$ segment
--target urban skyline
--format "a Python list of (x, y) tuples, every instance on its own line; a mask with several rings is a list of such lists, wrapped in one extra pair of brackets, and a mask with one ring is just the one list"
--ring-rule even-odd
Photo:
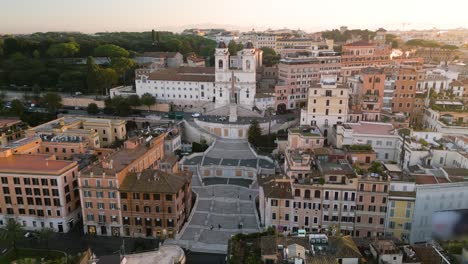
[[(413, 12), (420, 7), (417, 1), (405, 1), (401, 0), (393, 1), (388, 12), (372, 12), (373, 1), (361, 0), (351, 5), (346, 5), (346, 1), (330, 2), (322, 2), (318, 7), (311, 2), (300, 0), (291, 5), (291, 13), (283, 2), (275, 1), (270, 2), (262, 1), (249, 2), (241, 0), (229, 5), (211, 0), (205, 0), (201, 2), (182, 0), (172, 2), (140, 0), (131, 3), (120, 0), (114, 1), (104, 0), (97, 3), (89, 0), (81, 1), (79, 6), (74, 6), (69, 2), (50, 0), (38, 2), (27, 0), (5, 2), (0, 13), (0, 34), (24, 34), (36, 32), (55, 31), (78, 31), (88, 33), (111, 31), (145, 31), (153, 29), (179, 32), (186, 28), (197, 27), (223, 27), (245, 31), (253, 29), (282, 28), (301, 29), (307, 31), (329, 30), (345, 25), (351, 28), (367, 28), (374, 30), (383, 27), (390, 30), (426, 29), (439, 28), (444, 29), (464, 27), (468, 25), (461, 12), (467, 4), (456, 0), (450, 0), (444, 5), (425, 5), (425, 12)], [(209, 7), (208, 12), (193, 12), (202, 7)], [(436, 19), (425, 14), (439, 14)], [(398, 16), (393, 10), (398, 8)], [(24, 6), (30, 7), (25, 10)]]

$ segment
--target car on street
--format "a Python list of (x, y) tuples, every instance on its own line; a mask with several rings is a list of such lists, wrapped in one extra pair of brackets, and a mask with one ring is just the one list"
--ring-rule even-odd
[(193, 113), (192, 116), (193, 118), (197, 118), (201, 116), (201, 114), (199, 113)]
[(220, 117), (218, 120), (222, 122), (224, 122), (228, 119), (225, 117)]

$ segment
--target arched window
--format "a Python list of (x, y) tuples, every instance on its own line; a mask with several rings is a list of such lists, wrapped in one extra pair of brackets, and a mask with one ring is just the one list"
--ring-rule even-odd
[(304, 198), (308, 198), (306, 199), (310, 198), (310, 190), (305, 190)]
[(220, 59), (218, 62), (218, 69), (223, 69), (223, 60)]
[(250, 70), (250, 60), (246, 60), (246, 69), (249, 70)]
[(314, 193), (314, 198), (320, 198), (320, 191), (318, 190), (317, 189)]
[(300, 192), (301, 194), (300, 189), (295, 189), (295, 195), (296, 197), (300, 197)]

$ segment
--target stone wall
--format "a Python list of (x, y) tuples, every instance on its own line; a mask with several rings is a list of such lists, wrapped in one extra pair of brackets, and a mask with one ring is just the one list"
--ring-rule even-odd
[[(86, 108), (90, 103), (94, 103), (100, 108), (104, 108), (104, 101), (102, 100), (96, 100), (92, 98), (82, 97), (62, 97), (62, 104), (66, 106), (75, 106), (83, 108)], [(169, 112), (170, 108), (170, 104), (165, 104), (157, 103), (150, 107), (151, 112), (152, 111)], [(144, 106), (138, 106), (140, 107), (135, 107), (135, 109), (146, 111), (148, 110), (148, 107)]]

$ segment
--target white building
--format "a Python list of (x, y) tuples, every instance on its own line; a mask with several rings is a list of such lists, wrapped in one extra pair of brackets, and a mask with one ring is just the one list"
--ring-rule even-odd
[[(445, 175), (441, 176), (427, 175), (416, 175), (416, 196), (413, 221), (411, 228), (410, 242), (412, 243), (425, 242), (433, 239), (434, 217), (435, 213), (442, 211), (464, 209), (468, 208), (468, 181), (456, 182), (451, 182), (450, 177)], [(443, 226), (447, 226), (446, 222)], [(433, 173), (437, 175), (438, 173)]]
[(245, 45), (244, 49), (239, 52), (242, 59), (242, 68), (237, 65), (238, 69), (231, 69), (230, 64), (228, 47), (224, 42), (220, 42), (215, 52), (215, 89), (216, 89), (213, 102), (215, 103), (215, 109), (229, 104), (231, 96), (234, 98), (236, 104), (243, 106), (248, 109), (252, 109), (254, 105), (254, 101), (256, 90), (256, 74), (257, 62), (255, 54), (256, 51), (250, 42)]
[(228, 105), (231, 101), (231, 96), (238, 105), (247, 109), (251, 110), (254, 105), (254, 100), (256, 92), (256, 71), (258, 54), (260, 51), (254, 49), (251, 43), (245, 46), (243, 50), (239, 52), (241, 57), (241, 67), (232, 70), (229, 64), (229, 54), (227, 46), (224, 42), (220, 42), (215, 53), (215, 62), (216, 66), (214, 68), (202, 67), (182, 67), (174, 69), (167, 69), (153, 72), (148, 75), (142, 75), (141, 78), (136, 80), (136, 93), (140, 96), (146, 93), (149, 93), (156, 97), (157, 101), (161, 101), (165, 103), (172, 103), (184, 109), (197, 108), (202, 109), (206, 111)]
[(376, 159), (382, 161), (397, 161), (399, 157), (396, 149), (400, 140), (400, 138), (397, 132), (394, 128), (392, 124), (373, 122), (361, 122), (357, 123), (347, 123), (343, 125), (338, 125), (333, 135), (332, 143), (336, 144), (336, 147), (341, 148), (345, 145), (364, 144), (371, 145), (376, 154)]
[(260, 110), (265, 110), (271, 107), (271, 108), (275, 109), (275, 101), (276, 95), (275, 97), (274, 93), (257, 93), (255, 96), (255, 106)]
[(348, 111), (348, 88), (342, 85), (337, 82), (337, 76), (322, 76), (320, 84), (310, 87), (308, 91), (308, 95), (307, 108), (301, 110), (301, 116), (300, 125), (309, 125), (318, 127), (322, 131), (325, 138), (327, 139), (330, 128), (337, 124), (341, 124), (346, 122)]

